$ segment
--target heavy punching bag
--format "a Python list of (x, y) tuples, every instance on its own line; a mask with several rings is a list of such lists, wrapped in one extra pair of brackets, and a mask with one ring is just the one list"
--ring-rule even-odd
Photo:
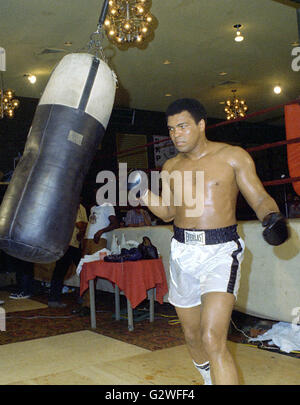
[(105, 62), (88, 53), (73, 53), (65, 56), (54, 69), (37, 107), (22, 157), (16, 167), (0, 208), (0, 249), (12, 256), (35, 263), (47, 263), (56, 261), (63, 256), (69, 245), (75, 223), (83, 182), (98, 147), (102, 139), (112, 111), (115, 96), (116, 78), (114, 74)]

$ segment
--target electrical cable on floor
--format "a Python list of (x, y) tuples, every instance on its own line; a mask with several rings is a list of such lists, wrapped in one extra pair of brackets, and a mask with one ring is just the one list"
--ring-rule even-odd
[(155, 315), (155, 319), (159, 319), (160, 317), (163, 318), (174, 318), (176, 319), (172, 319), (168, 321), (168, 324), (172, 325), (176, 325), (181, 323), (180, 322), (177, 316), (175, 315), (167, 315), (158, 313), (156, 314)]
[(231, 322), (236, 330), (244, 335), (248, 340), (248, 342), (251, 338), (251, 337), (247, 335), (244, 331), (238, 328), (232, 319), (231, 317)]
[[(77, 314), (70, 314), (72, 315), (58, 316), (47, 316), (35, 315), (30, 317), (12, 316), (7, 316), (6, 319), (26, 319), (30, 320), (35, 319), (68, 319), (80, 316)], [(97, 310), (96, 313), (107, 313), (111, 311)]]
[(176, 315), (171, 315), (159, 314), (155, 314), (158, 316), (168, 318), (176, 318)]
[(6, 318), (7, 319), (26, 319), (30, 320), (35, 319), (43, 319), (41, 318), (50, 319), (57, 319), (61, 318), (62, 319), (66, 319), (71, 318), (76, 316), (77, 315), (52, 316), (48, 315), (44, 316), (40, 315), (26, 316), (11, 316), (7, 315)]

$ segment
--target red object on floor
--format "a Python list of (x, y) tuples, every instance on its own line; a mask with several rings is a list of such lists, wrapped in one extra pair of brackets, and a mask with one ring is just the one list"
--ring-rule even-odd
[(118, 285), (119, 289), (124, 292), (125, 295), (129, 300), (133, 309), (147, 297), (147, 290), (156, 287), (156, 300), (162, 304), (164, 295), (168, 292), (168, 289), (166, 277), (162, 259), (153, 259), (151, 260), (128, 261), (121, 263), (117, 263), (98, 261), (83, 264), (80, 274), (80, 295), (82, 295), (89, 286), (88, 281), (99, 277), (104, 278)]

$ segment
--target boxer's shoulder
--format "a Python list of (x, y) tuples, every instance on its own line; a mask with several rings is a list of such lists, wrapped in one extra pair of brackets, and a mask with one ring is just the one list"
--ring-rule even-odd
[(226, 143), (221, 142), (209, 141), (208, 141), (206, 153), (202, 157), (216, 159), (214, 158), (219, 157), (223, 159), (227, 156), (229, 156), (236, 147)]
[(253, 160), (249, 153), (246, 150), (239, 146), (228, 145), (228, 147), (221, 150), (220, 153), (222, 156), (231, 166), (236, 167), (246, 166), (248, 164), (253, 164)]
[(178, 165), (182, 160), (182, 156), (179, 154), (167, 160), (163, 165), (162, 170), (169, 171), (169, 172), (174, 170), (177, 168), (178, 170)]
[(224, 143), (217, 143), (216, 147), (215, 148), (215, 152), (223, 155), (230, 156), (234, 155), (235, 156), (239, 156), (244, 154), (242, 153), (246, 151), (241, 147)]

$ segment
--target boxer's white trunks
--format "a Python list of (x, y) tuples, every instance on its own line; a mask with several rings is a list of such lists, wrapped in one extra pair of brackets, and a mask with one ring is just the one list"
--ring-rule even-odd
[(245, 245), (243, 240), (239, 236), (236, 231), (236, 226), (203, 231), (199, 230), (185, 230), (174, 226), (174, 236), (171, 243), (170, 264), (169, 302), (174, 306), (186, 308), (196, 306), (201, 304), (201, 296), (206, 293), (211, 292), (225, 292), (232, 293), (237, 298), (240, 279), (240, 268), (243, 258)]

